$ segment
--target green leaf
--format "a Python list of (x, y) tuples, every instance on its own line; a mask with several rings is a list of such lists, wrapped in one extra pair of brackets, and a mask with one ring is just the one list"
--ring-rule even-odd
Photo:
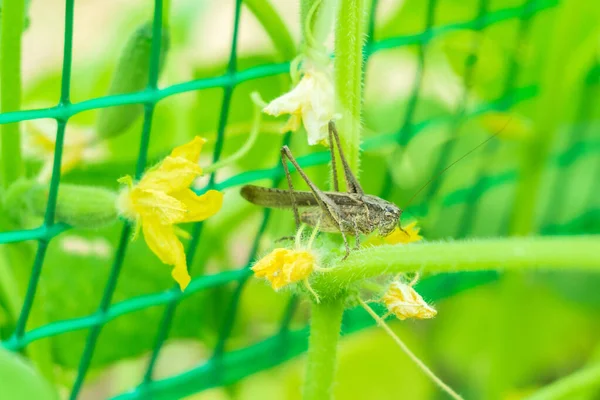
[(58, 397), (51, 387), (23, 357), (17, 354), (7, 350), (0, 346), (0, 377), (2, 398), (13, 400), (29, 400), (33, 399), (40, 400), (56, 400)]
[(450, 371), (461, 383), (466, 398), (496, 398), (505, 397), (520, 390), (543, 385), (583, 363), (597, 342), (598, 322), (593, 310), (578, 309), (556, 297), (548, 288), (534, 280), (511, 274), (497, 284), (464, 293), (437, 305), (438, 315), (434, 321), (432, 344), (433, 350), (439, 355), (440, 365)]

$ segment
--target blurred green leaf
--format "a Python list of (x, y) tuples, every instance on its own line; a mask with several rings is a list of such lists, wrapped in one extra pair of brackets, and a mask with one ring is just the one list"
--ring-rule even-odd
[(20, 355), (7, 350), (0, 346), (0, 382), (2, 382), (2, 397), (7, 399), (16, 400), (29, 400), (33, 399), (40, 400), (56, 400), (58, 397), (51, 387), (24, 358)]
[(559, 300), (551, 291), (531, 278), (511, 274), (497, 284), (463, 293), (438, 305), (438, 316), (435, 320), (436, 327), (432, 329), (434, 338), (432, 344), (439, 355), (441, 366), (462, 382), (463, 392), (467, 398), (504, 398), (516, 390), (539, 386), (576, 368), (585, 361), (589, 352), (598, 342), (598, 337), (594, 333), (600, 329), (599, 321), (592, 317), (593, 311), (575, 308)]

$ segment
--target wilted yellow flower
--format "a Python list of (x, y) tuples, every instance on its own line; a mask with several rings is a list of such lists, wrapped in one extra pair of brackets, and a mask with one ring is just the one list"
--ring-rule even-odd
[(189, 188), (195, 178), (201, 174), (202, 170), (198, 163), (202, 146), (206, 140), (196, 136), (191, 142), (176, 148), (160, 163), (146, 172), (138, 183), (134, 184), (131, 176), (122, 177), (119, 182), (129, 185), (121, 191), (117, 203), (120, 214), (135, 223), (137, 233), (141, 227), (146, 243), (162, 262), (174, 266), (172, 277), (179, 283), (181, 290), (185, 289), (191, 279), (188, 273), (183, 245), (177, 237), (181, 231), (175, 224), (180, 223), (201, 221), (215, 214), (222, 206), (223, 194), (215, 190), (210, 190), (199, 197)]
[[(38, 181), (43, 182), (49, 181), (52, 171), (56, 141), (56, 124), (53, 120), (45, 119), (26, 121), (24, 124), (24, 144), (23, 148), (25, 156), (43, 161), (42, 168), (38, 176)], [(96, 162), (105, 157), (108, 152), (106, 146), (97, 140), (92, 129), (83, 127), (69, 123), (66, 129), (63, 146), (63, 150), (61, 168), (62, 173), (68, 172), (83, 162)]]
[(398, 319), (403, 320), (408, 318), (427, 319), (432, 318), (438, 313), (435, 309), (426, 303), (420, 295), (413, 289), (412, 284), (408, 284), (398, 281), (393, 281), (389, 288), (383, 297), (383, 301), (390, 313), (394, 314)]
[(316, 259), (314, 255), (309, 251), (305, 250), (294, 250), (282, 248), (277, 248), (267, 255), (255, 263), (255, 265), (251, 268), (257, 278), (266, 278), (271, 284), (275, 291), (289, 284), (301, 281), (306, 280), (317, 266)]
[(376, 236), (372, 236), (366, 240), (365, 245), (377, 246), (384, 244), (405, 244), (422, 240), (422, 236), (419, 235), (420, 227), (418, 227), (416, 221), (413, 221), (405, 227), (401, 229), (397, 227), (388, 235), (384, 237)]
[(328, 71), (308, 66), (304, 71), (304, 75), (296, 86), (290, 91), (270, 102), (263, 110), (267, 114), (277, 116), (287, 113), (291, 115), (282, 131), (296, 131), (302, 122), (306, 130), (309, 145), (314, 145), (318, 143), (327, 143), (328, 137), (328, 123), (335, 118), (334, 88), (332, 78)]

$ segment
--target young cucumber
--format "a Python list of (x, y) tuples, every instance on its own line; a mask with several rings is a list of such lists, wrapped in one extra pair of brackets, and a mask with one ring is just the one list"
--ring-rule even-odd
[[(74, 227), (88, 229), (98, 229), (110, 225), (118, 220), (118, 216), (116, 208), (117, 193), (104, 188), (69, 184), (60, 184), (55, 209), (55, 221), (67, 224)], [(4, 207), (7, 213), (7, 217), (19, 224), (26, 224), (31, 221), (43, 218), (46, 212), (49, 192), (48, 186), (32, 180), (18, 180), (6, 192), (3, 199)]]
[[(121, 54), (120, 59), (114, 74), (108, 95), (114, 95), (142, 91), (148, 84), (151, 55), (153, 29), (151, 23), (145, 23), (134, 32), (126, 44)], [(131, 126), (143, 112), (143, 104), (131, 104), (100, 109), (97, 123), (97, 134), (99, 138), (107, 139), (121, 134)], [(162, 40), (159, 61), (159, 74), (162, 69), (169, 49), (169, 35), (163, 26)]]

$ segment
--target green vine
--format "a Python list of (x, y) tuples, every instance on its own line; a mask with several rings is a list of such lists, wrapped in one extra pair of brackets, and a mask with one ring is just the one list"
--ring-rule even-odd
[(305, 378), (303, 398), (306, 400), (319, 400), (331, 398), (335, 371), (336, 361), (337, 344), (339, 339), (342, 316), (344, 309), (344, 304), (343, 300), (338, 299), (330, 301), (325, 301), (318, 304), (314, 303), (311, 310), (310, 334), (306, 377)]
[(360, 161), (362, 91), (363, 71), (363, 59), (362, 50), (365, 34), (366, 15), (365, 10), (366, 0), (341, 0), (338, 12), (338, 21), (335, 34), (335, 82), (338, 107), (341, 117), (337, 123), (342, 143), (343, 150), (354, 173), (358, 176)]
[(549, 269), (564, 269), (571, 268), (600, 271), (600, 259), (596, 250), (600, 245), (600, 235), (593, 236), (543, 237), (486, 239), (450, 242), (436, 242), (405, 245), (385, 245), (369, 248), (352, 253), (347, 259), (325, 273), (317, 275), (311, 283), (316, 292), (324, 298), (344, 291), (354, 282), (383, 275), (394, 275), (400, 273), (416, 271), (428, 273), (491, 270), (495, 269), (510, 270), (530, 270), (542, 267)]
[(292, 60), (296, 55), (297, 49), (293, 38), (285, 23), (281, 17), (277, 12), (269, 0), (244, 0), (244, 3), (261, 24), (270, 38), (283, 61)]
[[(365, 0), (341, 0), (337, 10), (338, 20), (335, 32), (335, 83), (337, 107), (341, 114), (339, 126), (343, 150), (354, 173), (358, 176), (360, 151), (362, 92), (363, 66), (362, 48), (365, 29)], [(304, 398), (311, 400), (331, 399), (336, 363), (336, 352), (345, 300), (345, 296), (328, 297), (323, 302), (313, 304), (312, 308), (307, 368), (304, 386)], [(306, 27), (305, 37), (309, 33), (312, 40), (320, 43), (325, 35), (322, 22), (323, 13), (335, 11), (330, 2), (317, 3), (310, 0), (304, 0), (301, 7), (301, 14), (305, 23), (314, 7), (319, 7), (314, 11), (318, 16), (315, 23)], [(338, 176), (340, 182), (346, 182)]]

